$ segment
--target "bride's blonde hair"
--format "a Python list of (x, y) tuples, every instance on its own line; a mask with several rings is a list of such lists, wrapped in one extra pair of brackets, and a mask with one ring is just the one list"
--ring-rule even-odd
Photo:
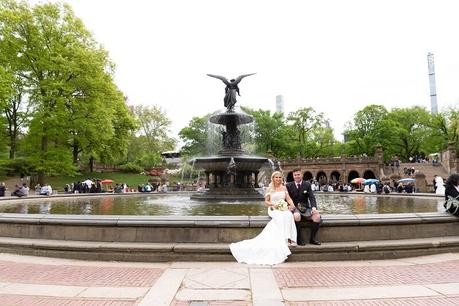
[[(283, 173), (279, 171), (274, 171), (271, 176), (271, 181), (268, 186), (265, 196), (275, 191), (276, 186), (274, 186), (274, 177), (280, 175), (283, 179)], [(282, 186), (282, 183), (281, 184)]]

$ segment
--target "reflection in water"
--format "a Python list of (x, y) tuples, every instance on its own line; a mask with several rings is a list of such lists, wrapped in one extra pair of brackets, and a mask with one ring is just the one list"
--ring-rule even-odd
[(85, 202), (83, 206), (82, 213), (83, 214), (91, 214), (92, 210), (92, 206), (91, 202)]
[(52, 205), (51, 202), (47, 202), (43, 203), (40, 203), (39, 206), (39, 213), (42, 214), (49, 214)]
[(22, 203), (18, 205), (18, 213), (27, 214), (29, 210), (29, 204), (27, 203)]
[[(110, 196), (56, 199), (49, 199), (45, 202), (37, 201), (0, 203), (0, 213), (48, 214), (105, 215), (177, 215), (181, 216), (200, 215), (250, 215), (248, 216), (259, 215), (263, 216), (267, 215), (267, 209), (263, 202), (203, 202), (191, 200), (185, 195), (175, 195), (163, 196)], [(399, 197), (389, 197), (369, 195), (348, 195), (316, 194), (319, 210), (324, 214), (374, 214), (431, 212), (444, 211), (442, 199), (435, 198), (411, 196)]]
[(102, 214), (111, 214), (109, 213), (113, 210), (114, 202), (114, 198), (112, 197), (103, 197), (101, 203), (101, 210)]

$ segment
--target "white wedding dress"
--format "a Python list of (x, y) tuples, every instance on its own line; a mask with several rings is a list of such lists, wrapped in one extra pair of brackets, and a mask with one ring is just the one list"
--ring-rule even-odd
[[(296, 226), (293, 218), (293, 214), (289, 210), (283, 211), (268, 208), (268, 215), (272, 218), (259, 235), (252, 239), (242, 241), (230, 244), (230, 249), (233, 255), (239, 263), (267, 265), (272, 265), (281, 263), (287, 259), (287, 256), (291, 254), (288, 244), (288, 238), (296, 243), (297, 237)], [(282, 199), (285, 199), (285, 191), (281, 191), (271, 193), (271, 201), (275, 203)]]

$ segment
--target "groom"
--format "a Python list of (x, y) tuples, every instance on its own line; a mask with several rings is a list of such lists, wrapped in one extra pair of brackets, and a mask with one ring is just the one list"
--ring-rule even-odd
[[(319, 229), (321, 221), (321, 218), (317, 208), (316, 200), (312, 190), (310, 183), (302, 179), (302, 172), (298, 167), (292, 170), (294, 181), (286, 184), (289, 195), (293, 201), (295, 208), (293, 214), (297, 231), (297, 241), (298, 245), (305, 245), (305, 243), (302, 239), (301, 234), (301, 221), (312, 221), (311, 231), (309, 243), (316, 245), (320, 245), (321, 244), (315, 237)], [(304, 206), (312, 208), (310, 216), (301, 212), (298, 208), (298, 203), (304, 204)]]

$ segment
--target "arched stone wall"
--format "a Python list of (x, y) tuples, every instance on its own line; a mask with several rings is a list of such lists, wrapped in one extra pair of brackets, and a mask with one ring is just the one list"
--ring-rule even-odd
[(348, 182), (349, 184), (352, 179), (360, 177), (359, 173), (357, 171), (353, 170), (349, 172), (347, 183)]
[(348, 182), (356, 177), (364, 177), (363, 174), (367, 171), (372, 172), (368, 176), (373, 175), (377, 180), (382, 173), (383, 175), (384, 166), (382, 156), (382, 150), (379, 149), (376, 153), (374, 157), (363, 156), (355, 157), (314, 158), (300, 158), (284, 160), (280, 160), (281, 167), (286, 175), (288, 182), (289, 180), (289, 172), (296, 168), (300, 168), (303, 173), (303, 178), (307, 179), (308, 175), (305, 173), (310, 173), (312, 178), (316, 179), (320, 176), (326, 176), (327, 182), (331, 182), (333, 174), (336, 177), (339, 173), (339, 181)]
[(309, 181), (309, 180), (313, 179), (314, 176), (313, 175), (310, 171), (305, 171), (303, 175), (303, 180)]
[(363, 178), (368, 179), (375, 179), (376, 177), (373, 171), (371, 170), (366, 170), (363, 175)]
[(341, 173), (339, 171), (335, 170), (331, 172), (329, 178), (330, 176), (330, 182), (336, 182), (340, 181), (341, 175)]
[(327, 182), (328, 180), (327, 174), (323, 171), (319, 171), (316, 176), (315, 179), (320, 183), (318, 184), (323, 184)]
[(293, 180), (293, 172), (291, 171), (287, 173), (286, 178), (286, 182), (292, 182)]

